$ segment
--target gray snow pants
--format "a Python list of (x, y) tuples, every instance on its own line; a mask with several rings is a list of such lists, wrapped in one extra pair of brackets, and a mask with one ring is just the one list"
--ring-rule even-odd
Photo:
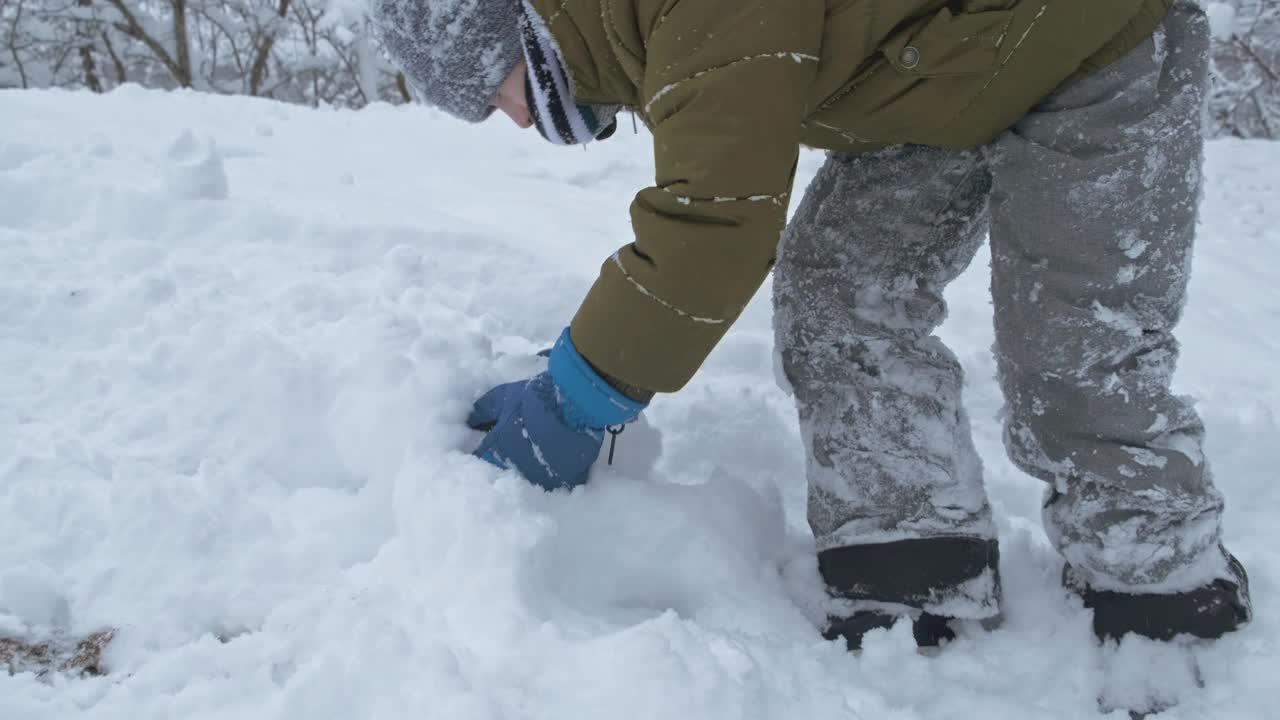
[[(1154, 38), (1102, 72), (1066, 84), (988, 146), (963, 152), (904, 145), (865, 155), (832, 154), (810, 187), (783, 239), (774, 279), (775, 325), (783, 370), (794, 391), (807, 452), (810, 522), (819, 550), (932, 537), (994, 539), (995, 531), (961, 396), (962, 366), (933, 332), (947, 315), (942, 289), (967, 267), (989, 230), (998, 372), (1005, 399), (1005, 443), (1015, 465), (1049, 483), (1043, 514), (1048, 535), (1072, 568), (1094, 586), (1128, 591), (1189, 589), (1213, 577), (1228, 577), (1218, 546), (1223, 503), (1201, 454), (1203, 425), (1189, 402), (1169, 392), (1178, 347), (1172, 333), (1184, 302), (1200, 191), (1209, 30), (1202, 10), (1178, 3)], [(998, 584), (975, 582), (938, 602), (953, 616), (984, 617), (998, 605)]]

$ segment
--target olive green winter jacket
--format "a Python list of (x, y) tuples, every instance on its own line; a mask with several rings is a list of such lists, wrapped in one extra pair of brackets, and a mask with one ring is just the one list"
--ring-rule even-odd
[(626, 384), (663, 392), (676, 391), (690, 379), (751, 298), (771, 268), (785, 217), (800, 145), (853, 153), (905, 142), (964, 149), (988, 143), (1066, 79), (1107, 64), (1145, 40), (1159, 24), (1172, 0), (530, 0), (560, 45), (578, 102), (628, 105), (636, 110), (653, 132), (657, 181), (637, 195), (631, 210), (635, 239), (608, 259), (571, 325), (573, 341), (594, 366)]

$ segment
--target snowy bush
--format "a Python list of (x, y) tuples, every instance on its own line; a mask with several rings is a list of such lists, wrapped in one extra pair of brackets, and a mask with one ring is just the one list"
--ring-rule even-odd
[(1213, 56), (1213, 87), (1210, 105), (1210, 134), (1257, 138), (1280, 138), (1280, 0), (1231, 0), (1207, 4), (1214, 33)]
[(375, 100), (404, 101), (408, 96), (403, 82), (372, 44), (361, 2), (350, 0), (0, 0), (0, 87), (67, 87), (103, 91), (127, 82), (162, 88), (187, 87), (223, 94), (256, 95), (309, 105), (361, 106)]

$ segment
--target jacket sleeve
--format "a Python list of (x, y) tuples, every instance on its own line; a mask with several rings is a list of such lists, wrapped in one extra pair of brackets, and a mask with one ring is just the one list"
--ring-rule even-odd
[(670, 393), (686, 384), (745, 307), (771, 269), (785, 221), (808, 96), (816, 73), (822, 39), (824, 6), (822, 0), (677, 0), (655, 24), (645, 43), (644, 113), (653, 132), (657, 183), (638, 194), (630, 210), (636, 240), (610, 256), (570, 326), (574, 342), (594, 366), (629, 385)]

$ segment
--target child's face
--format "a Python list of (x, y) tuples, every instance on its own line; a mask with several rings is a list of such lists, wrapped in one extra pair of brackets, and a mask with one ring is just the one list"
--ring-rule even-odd
[(527, 104), (525, 89), (525, 79), (526, 65), (523, 61), (518, 63), (511, 73), (499, 88), (491, 103), (493, 107), (503, 111), (519, 128), (526, 129), (533, 125), (533, 120)]

